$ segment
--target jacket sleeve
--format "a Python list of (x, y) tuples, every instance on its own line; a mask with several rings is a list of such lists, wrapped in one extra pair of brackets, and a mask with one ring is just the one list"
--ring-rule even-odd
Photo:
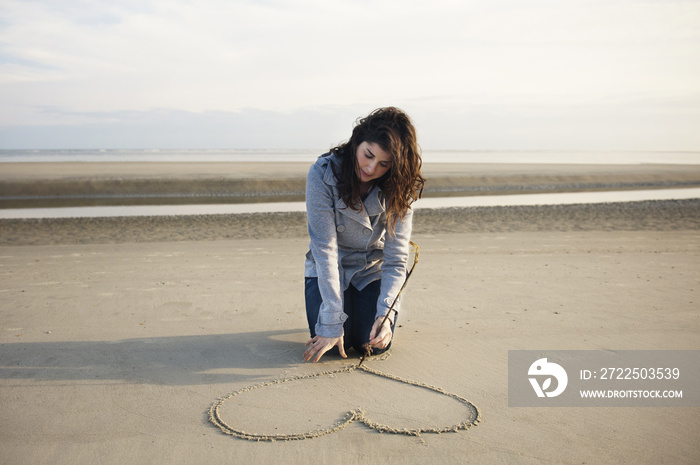
[(341, 289), (338, 259), (338, 245), (334, 211), (335, 201), (332, 188), (323, 181), (324, 169), (318, 163), (311, 167), (307, 178), (306, 193), (306, 202), (308, 229), (310, 240), (310, 250), (315, 262), (319, 288), (322, 299), (318, 320), (315, 327), (316, 335), (323, 337), (339, 337), (343, 335), (343, 324), (347, 317), (343, 310), (343, 294)]
[[(382, 269), (382, 275), (380, 295), (377, 304), (376, 318), (382, 317), (388, 313), (391, 306), (403, 286), (406, 277), (408, 260), (410, 247), (410, 239), (412, 228), (412, 218), (413, 212), (410, 206), (403, 219), (397, 222), (394, 236), (387, 231), (384, 249)], [(399, 300), (394, 306), (394, 310), (399, 311)], [(394, 316), (390, 314), (390, 318), (394, 321)]]

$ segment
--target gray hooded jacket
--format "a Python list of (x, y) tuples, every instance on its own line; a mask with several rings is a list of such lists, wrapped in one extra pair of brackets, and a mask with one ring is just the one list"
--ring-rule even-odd
[[(385, 316), (405, 279), (412, 225), (412, 209), (408, 209), (403, 219), (396, 222), (395, 235), (387, 234), (386, 227), (387, 219), (384, 196), (380, 188), (375, 185), (369, 192), (360, 211), (347, 207), (340, 196), (332, 166), (340, 171), (340, 159), (334, 154), (321, 156), (309, 171), (306, 188), (306, 202), (310, 248), (306, 255), (305, 277), (317, 277), (322, 301), (316, 328), (316, 334), (323, 337), (338, 337), (343, 335), (343, 324), (348, 317), (343, 310), (343, 292), (351, 284), (359, 290), (374, 281), (381, 279), (381, 290), (377, 304), (376, 317)], [(398, 302), (393, 308), (398, 311)]]

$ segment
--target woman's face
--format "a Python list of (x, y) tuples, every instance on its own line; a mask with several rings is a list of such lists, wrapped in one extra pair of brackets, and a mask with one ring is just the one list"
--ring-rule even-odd
[(390, 170), (392, 163), (393, 157), (382, 149), (377, 143), (369, 142), (363, 142), (357, 147), (356, 156), (356, 173), (361, 183), (368, 183), (380, 178)]

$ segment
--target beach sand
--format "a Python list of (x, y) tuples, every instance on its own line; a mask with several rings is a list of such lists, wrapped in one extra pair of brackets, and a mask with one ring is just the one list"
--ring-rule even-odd
[[(337, 369), (359, 362), (356, 353), (348, 360), (325, 356), (321, 364), (305, 364), (300, 357), (308, 336), (303, 303), (303, 256), (308, 246), (303, 214), (262, 214), (207, 216), (36, 220), (0, 220), (0, 322), (1, 463), (73, 464), (92, 463), (368, 463), (589, 463), (695, 463), (699, 461), (700, 408), (508, 408), (507, 350), (574, 350), (699, 349), (700, 200), (591, 205), (417, 210), (413, 240), (421, 247), (420, 260), (406, 290), (393, 348), (388, 357), (365, 362), (376, 370), (442, 388), (476, 404), (482, 422), (466, 431), (416, 437), (379, 433), (358, 422), (323, 437), (289, 442), (254, 442), (227, 436), (207, 420), (210, 406), (223, 395), (261, 383)], [(457, 423), (465, 412), (444, 396), (358, 371), (269, 386), (234, 398), (221, 411), (228, 423), (253, 433), (290, 434), (328, 427), (350, 410), (361, 407), (375, 421), (407, 428)], [(512, 173), (506, 185), (518, 185), (518, 173)]]

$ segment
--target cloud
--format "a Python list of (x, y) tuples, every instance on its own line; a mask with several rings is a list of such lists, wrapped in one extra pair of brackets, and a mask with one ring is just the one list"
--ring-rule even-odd
[[(0, 7), (2, 39), (0, 50), (0, 126), (29, 135), (33, 126), (64, 131), (75, 125), (127, 126), (127, 122), (104, 120), (129, 114), (154, 117), (151, 127), (175, 124), (174, 115), (190, 115), (192, 126), (206, 126), (214, 115), (245, 115), (263, 124), (281, 124), (276, 133), (285, 133), (289, 115), (315, 115), (313, 108), (354, 108), (363, 113), (383, 104), (408, 106), (431, 122), (425, 139), (469, 143), (457, 133), (446, 139), (441, 129), (469, 114), (468, 123), (490, 127), (476, 135), (493, 134), (487, 146), (509, 143), (497, 133), (517, 134), (519, 128), (539, 121), (580, 122), (582, 112), (608, 121), (607, 114), (626, 115), (627, 101), (652, 105), (642, 113), (659, 114), (658, 101), (678, 103), (678, 111), (700, 91), (700, 34), (696, 27), (700, 4), (692, 1), (572, 0), (558, 2), (502, 0), (486, 2), (439, 0), (427, 3), (422, 1), (227, 1), (219, 0), (67, 1), (5, 0)], [(550, 144), (551, 135), (532, 130), (542, 146)], [(635, 118), (640, 123), (659, 123), (659, 118)], [(629, 147), (641, 145), (629, 134), (625, 142)], [(694, 144), (696, 139), (684, 137), (681, 145)], [(639, 134), (656, 128), (639, 127)], [(135, 144), (124, 138), (120, 146)], [(348, 112), (337, 112), (334, 117), (348, 116)], [(574, 125), (560, 130), (578, 131)], [(669, 138), (669, 146), (679, 142)]]
[(349, 137), (355, 119), (368, 111), (356, 109), (328, 107), (285, 112), (249, 109), (233, 112), (212, 111), (208, 112), (194, 112), (162, 109), (149, 111), (87, 112), (80, 113), (66, 112), (53, 108), (44, 108), (44, 112), (53, 114), (52, 118), (72, 121), (66, 125), (20, 126), (0, 127), (0, 148), (27, 148), (38, 149), (61, 148), (225, 148), (307, 148), (325, 150)]
[[(457, 104), (449, 98), (420, 99), (398, 102), (412, 117), (417, 128), (420, 142), (425, 150), (448, 149), (498, 150), (698, 150), (700, 139), (697, 128), (700, 124), (700, 94), (689, 100), (640, 98), (636, 100), (594, 104), (563, 105), (551, 104), (503, 104), (485, 103)], [(325, 150), (349, 138), (354, 121), (376, 107), (366, 105), (330, 105), (283, 111), (252, 109), (198, 112), (164, 109), (145, 111), (85, 112), (67, 112), (57, 108), (41, 108), (49, 120), (66, 121), (63, 125), (15, 126), (0, 127), (0, 149), (101, 148), (279, 148)]]

